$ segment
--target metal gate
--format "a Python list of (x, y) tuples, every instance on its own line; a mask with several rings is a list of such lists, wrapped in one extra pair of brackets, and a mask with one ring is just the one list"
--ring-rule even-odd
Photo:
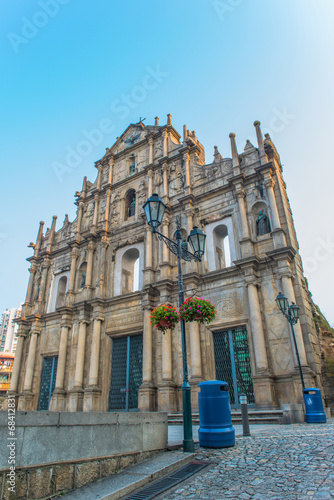
[(52, 394), (54, 390), (56, 378), (57, 366), (58, 360), (58, 356), (51, 357), (45, 357), (43, 361), (43, 365), (41, 386), (39, 404), (39, 410), (48, 410)]
[(247, 332), (245, 327), (228, 330), (219, 331), (213, 333), (216, 371), (216, 379), (225, 381), (228, 383), (231, 405), (239, 406), (239, 394), (247, 394), (247, 400), (249, 404), (255, 404), (253, 383), (252, 378)]
[(109, 411), (131, 411), (138, 409), (138, 391), (142, 381), (142, 363), (143, 341), (142, 335), (136, 335), (132, 336), (122, 337), (113, 339), (112, 352), (111, 381), (111, 385), (109, 397)]

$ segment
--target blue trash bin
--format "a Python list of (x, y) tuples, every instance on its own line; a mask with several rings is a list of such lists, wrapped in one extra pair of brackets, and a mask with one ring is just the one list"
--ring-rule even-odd
[(214, 448), (229, 447), (235, 445), (235, 431), (232, 425), (230, 404), (228, 388), (228, 384), (223, 381), (212, 380), (199, 383), (200, 391), (198, 395), (199, 405), (199, 416), (200, 426), (198, 432), (199, 442), (200, 446)]
[(326, 416), (324, 412), (323, 404), (320, 389), (316, 388), (307, 388), (303, 390), (304, 395), (304, 399), (306, 411), (306, 423), (326, 423)]

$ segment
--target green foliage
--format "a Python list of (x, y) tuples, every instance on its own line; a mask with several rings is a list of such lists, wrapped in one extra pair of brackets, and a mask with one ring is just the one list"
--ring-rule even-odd
[(189, 298), (181, 305), (179, 310), (180, 318), (187, 322), (195, 321), (201, 323), (208, 323), (212, 322), (215, 318), (216, 314), (216, 306), (211, 303), (210, 301), (206, 300), (202, 298)]
[[(175, 307), (170, 306), (163, 304), (154, 309), (151, 314), (150, 318), (153, 325), (158, 329), (164, 333), (166, 329), (170, 328), (172, 331), (176, 325), (179, 320), (178, 317), (178, 313)], [(161, 320), (166, 320), (164, 321), (168, 323), (165, 326), (161, 324)]]
[(334, 379), (334, 359), (330, 357), (328, 357), (325, 362), (325, 366), (326, 374), (328, 377), (333, 377)]

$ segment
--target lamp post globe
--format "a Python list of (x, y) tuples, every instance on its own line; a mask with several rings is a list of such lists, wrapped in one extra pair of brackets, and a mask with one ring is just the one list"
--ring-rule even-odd
[(276, 298), (275, 300), (277, 304), (277, 305), (282, 313), (285, 314), (288, 308), (288, 299), (280, 292)]
[(205, 245), (206, 235), (196, 226), (194, 226), (190, 233), (188, 237), (188, 241), (190, 244), (193, 250), (195, 256), (201, 261), (202, 256), (204, 255), (205, 249)]
[(289, 314), (293, 323), (294, 324), (296, 324), (298, 322), (299, 318), (299, 308), (296, 304), (292, 302), (289, 308)]
[(166, 206), (156, 192), (146, 201), (146, 202), (143, 206), (148, 225), (155, 231), (162, 221), (166, 207)]

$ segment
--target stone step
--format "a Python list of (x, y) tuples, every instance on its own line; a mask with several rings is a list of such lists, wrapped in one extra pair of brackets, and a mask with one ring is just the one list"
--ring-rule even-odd
[[(283, 411), (279, 410), (248, 410), (249, 424), (273, 424), (282, 423), (283, 419)], [(168, 425), (183, 425), (183, 414), (168, 414)], [(237, 410), (231, 410), (232, 423), (237, 424), (241, 424), (242, 422), (241, 412)], [(199, 425), (199, 413), (192, 413), (192, 425)]]

